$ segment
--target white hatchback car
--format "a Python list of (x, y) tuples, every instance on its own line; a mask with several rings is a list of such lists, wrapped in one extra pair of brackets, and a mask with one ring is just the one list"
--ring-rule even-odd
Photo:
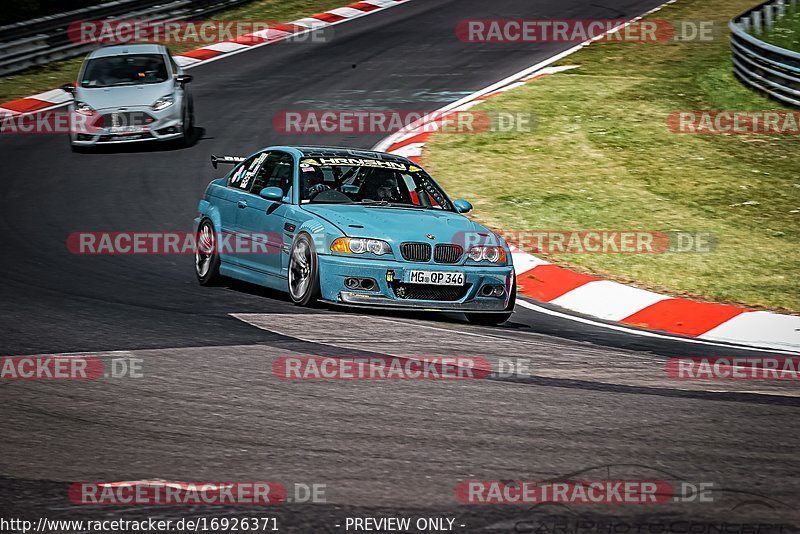
[(72, 123), (70, 134), (70, 145), (75, 152), (100, 145), (148, 141), (189, 140), (194, 126), (194, 111), (192, 99), (185, 85), (192, 80), (174, 60), (165, 46), (156, 44), (111, 45), (95, 50), (88, 55), (80, 69), (77, 83), (64, 85), (62, 89), (74, 96), (69, 108)]

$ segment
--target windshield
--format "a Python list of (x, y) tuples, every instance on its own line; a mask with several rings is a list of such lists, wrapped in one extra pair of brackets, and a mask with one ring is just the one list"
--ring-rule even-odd
[(455, 211), (451, 204), (442, 190), (427, 173), (417, 166), (399, 162), (354, 158), (303, 158), (300, 163), (301, 203), (360, 203), (366, 205), (422, 208)]
[(102, 57), (89, 60), (84, 71), (80, 86), (98, 88), (116, 86), (160, 83), (166, 81), (169, 77), (168, 69), (163, 56), (159, 54), (139, 54)]

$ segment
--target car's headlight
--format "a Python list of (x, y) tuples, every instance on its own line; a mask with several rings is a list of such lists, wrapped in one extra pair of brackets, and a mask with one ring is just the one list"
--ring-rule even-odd
[(84, 102), (80, 101), (75, 101), (74, 105), (75, 107), (75, 112), (84, 115), (92, 115), (96, 112), (93, 108)]
[(154, 102), (151, 107), (155, 111), (159, 111), (164, 109), (174, 104), (175, 100), (173, 95), (168, 95), (161, 97)]
[(375, 239), (357, 238), (342, 237), (334, 240), (331, 246), (331, 251), (334, 252), (360, 254), (370, 253), (376, 255), (383, 255), (391, 253), (391, 247), (387, 242)]
[(485, 261), (493, 263), (506, 263), (506, 252), (501, 246), (473, 246), (469, 251), (468, 255), (469, 259), (476, 262)]

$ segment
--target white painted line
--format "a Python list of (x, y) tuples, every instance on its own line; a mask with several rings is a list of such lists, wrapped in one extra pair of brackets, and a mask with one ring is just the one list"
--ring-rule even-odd
[(606, 320), (619, 321), (657, 302), (667, 299), (671, 297), (610, 281), (601, 280), (587, 283), (549, 302), (552, 304)]

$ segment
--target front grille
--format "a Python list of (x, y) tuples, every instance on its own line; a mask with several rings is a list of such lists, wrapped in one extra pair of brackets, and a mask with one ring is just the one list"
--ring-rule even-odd
[(434, 261), (437, 263), (457, 263), (460, 259), (463, 253), (463, 249), (460, 245), (446, 244), (436, 244), (434, 252)]
[(401, 254), (405, 260), (415, 262), (426, 262), (430, 261), (431, 253), (431, 245), (427, 243), (403, 243), (401, 246)]
[(391, 285), (396, 298), (407, 300), (451, 301), (457, 301), (462, 299), (468, 292), (470, 285), (458, 286), (443, 286), (420, 284), (409, 284), (398, 282)]

